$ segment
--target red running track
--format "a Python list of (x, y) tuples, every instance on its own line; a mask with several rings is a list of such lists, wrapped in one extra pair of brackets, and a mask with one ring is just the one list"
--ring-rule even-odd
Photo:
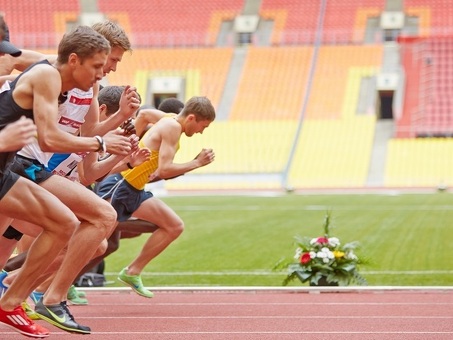
[[(126, 290), (87, 290), (89, 306), (72, 306), (71, 310), (78, 322), (91, 327), (93, 334), (84, 336), (83, 339), (133, 340), (150, 339), (186, 339), (190, 340), (243, 339), (250, 340), (283, 339), (361, 339), (421, 339), (453, 339), (453, 291), (448, 289), (426, 290), (356, 290), (334, 291), (319, 289), (291, 290), (219, 290), (169, 290), (155, 291), (154, 299), (146, 299)], [(66, 333), (43, 321), (38, 320), (52, 332), (48, 339), (75, 339), (83, 336)], [(0, 324), (0, 339), (28, 339)]]

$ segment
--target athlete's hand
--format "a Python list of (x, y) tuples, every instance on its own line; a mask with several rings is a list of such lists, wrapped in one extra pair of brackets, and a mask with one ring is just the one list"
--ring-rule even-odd
[(131, 143), (131, 151), (132, 153), (138, 151), (139, 149), (139, 137), (134, 134), (130, 135), (128, 137)]
[(0, 152), (16, 151), (21, 149), (24, 146), (32, 142), (37, 134), (37, 128), (31, 119), (22, 116), (19, 120), (9, 124), (0, 132)]
[(127, 85), (124, 90), (121, 96), (119, 104), (120, 113), (124, 118), (125, 121), (131, 117), (132, 115), (136, 113), (140, 106), (140, 98), (135, 87), (131, 87), (130, 85)]
[(215, 154), (213, 150), (212, 149), (208, 149), (204, 148), (202, 150), (195, 158), (199, 163), (199, 167), (201, 167), (209, 164), (213, 162), (215, 158)]
[(130, 159), (130, 163), (132, 167), (135, 167), (141, 165), (141, 164), (149, 159), (150, 155), (151, 154), (149, 149), (145, 148), (141, 148), (131, 154)]
[(127, 120), (122, 124), (121, 124), (120, 128), (124, 130), (124, 135), (129, 136), (133, 134), (136, 134), (136, 131), (134, 123), (132, 119), (133, 118), (130, 118)]
[(125, 156), (131, 153), (133, 146), (130, 137), (124, 136), (124, 131), (121, 129), (116, 129), (109, 132), (103, 136), (104, 141), (106, 145), (107, 151), (109, 154), (123, 155)]

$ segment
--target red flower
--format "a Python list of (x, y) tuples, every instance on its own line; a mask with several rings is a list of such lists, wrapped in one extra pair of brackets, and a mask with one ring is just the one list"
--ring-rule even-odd
[(324, 237), (319, 237), (316, 241), (317, 243), (322, 244), (328, 244), (328, 239)]
[(300, 259), (300, 261), (302, 264), (306, 264), (310, 262), (311, 260), (310, 254), (308, 252), (304, 252), (306, 253), (303, 253)]

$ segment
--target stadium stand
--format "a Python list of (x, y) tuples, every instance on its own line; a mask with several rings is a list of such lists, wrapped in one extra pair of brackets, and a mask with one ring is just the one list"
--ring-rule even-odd
[(289, 176), (289, 181), (295, 188), (340, 188), (344, 187), (353, 188), (365, 187), (368, 173), (374, 134), (375, 116), (361, 116), (348, 119), (334, 120), (306, 120), (295, 152), (294, 159)]
[(453, 38), (449, 37), (439, 38), (430, 36), (429, 40), (420, 43), (422, 47), (418, 53), (421, 60), (420, 67), (420, 108), (414, 118), (417, 120), (416, 136), (436, 136), (453, 135), (453, 117), (451, 114), (453, 111), (453, 103), (451, 100), (451, 94), (453, 89), (452, 74), (450, 70), (453, 66)]
[(53, 47), (54, 49), (58, 44), (59, 40), (66, 30), (66, 21), (75, 22), (80, 12), (79, 0), (56, 1), (50, 0), (36, 0), (32, 2), (25, 0), (2, 0), (0, 5), (2, 10), (6, 15), (5, 17), (8, 22), (14, 38), (15, 44), (32, 49), (37, 49)]
[[(118, 67), (117, 71), (109, 75), (109, 82), (116, 84), (136, 84), (141, 94), (147, 94), (148, 79), (150, 74), (169, 75), (185, 75), (187, 85), (186, 98), (196, 95), (202, 94), (208, 96), (214, 105), (218, 106), (225, 82), (232, 55), (233, 48), (214, 48), (192, 49), (194, 48), (166, 49), (159, 48), (157, 49), (136, 49), (130, 54), (125, 54), (122, 63), (128, 67)], [(145, 103), (146, 99), (142, 98)]]
[(130, 29), (134, 46), (139, 47), (162, 46), (213, 46), (222, 20), (231, 20), (240, 13), (243, 5), (243, 0), (207, 0), (199, 5), (190, 0), (176, 0), (163, 3), (159, 2), (155, 3), (139, 0), (130, 0), (126, 2), (122, 0), (98, 0), (98, 6), (100, 11), (108, 16), (117, 18), (119, 23)]
[(306, 90), (313, 49), (309, 47), (257, 47), (251, 46), (248, 50), (245, 65), (230, 115), (230, 120), (258, 120), (279, 119), (286, 120), (290, 119), (297, 121), (300, 115), (303, 99), (303, 94)]
[(388, 154), (385, 173), (385, 187), (433, 187), (433, 188), (449, 186), (453, 183), (453, 160), (451, 156), (453, 149), (453, 140), (449, 138), (394, 138), (389, 143)]
[(181, 148), (175, 158), (176, 162), (193, 158), (203, 147), (212, 147), (216, 152), (216, 160), (210, 166), (198, 169), (193, 172), (194, 176), (203, 177), (203, 180), (182, 182), (180, 178), (165, 183), (167, 189), (189, 189), (200, 188), (213, 190), (220, 189), (277, 189), (281, 187), (281, 174), (286, 164), (296, 132), (297, 126), (294, 121), (282, 120), (264, 120), (262, 121), (247, 121), (215, 122), (205, 131), (201, 137), (191, 137), (190, 143), (184, 144), (185, 138), (181, 139)]
[(332, 46), (321, 46), (319, 54), (316, 63), (316, 67), (311, 88), (311, 95), (307, 110), (304, 119), (338, 119), (344, 116), (349, 116), (354, 115), (357, 106), (358, 86), (362, 77), (371, 73), (376, 73), (380, 65), (382, 58), (382, 46), (376, 45), (358, 46), (354, 45)]
[(327, 1), (323, 29), (323, 36), (322, 40), (323, 44), (336, 43), (359, 43), (363, 42), (364, 33), (368, 18), (373, 17), (378, 17), (384, 8), (385, 0), (361, 0), (357, 1), (351, 0), (343, 0), (339, 1)]
[(276, 45), (279, 44), (283, 45), (292, 44), (309, 44), (314, 42), (317, 25), (317, 19), (320, 5), (320, 1), (314, 1), (310, 0), (305, 2), (294, 0), (287, 1), (283, 0), (263, 0), (260, 9), (260, 16), (268, 20), (274, 20), (274, 30), (271, 42)]
[[(220, 113), (219, 118), (200, 138), (194, 138), (186, 146), (183, 139), (178, 159), (192, 158), (203, 147), (213, 147), (217, 152), (216, 161), (208, 167), (199, 169), (192, 175), (165, 182), (166, 189), (257, 189), (366, 187), (370, 186), (401, 187), (453, 185), (453, 166), (449, 160), (453, 130), (451, 94), (453, 87), (453, 38), (453, 3), (449, 0), (340, 0), (330, 1), (308, 0), (264, 0), (256, 2), (244, 0), (206, 0), (198, 5), (188, 0), (178, 0), (166, 3), (141, 1), (97, 0), (97, 7), (107, 18), (119, 22), (130, 35), (134, 50), (132, 54), (126, 54), (118, 71), (108, 76), (108, 82), (114, 84), (133, 84), (137, 86), (145, 102), (149, 102), (150, 80), (159, 77), (179, 77), (184, 79), (183, 100), (195, 95), (208, 95)], [(39, 50), (54, 50), (60, 36), (78, 17), (83, 6), (78, 0), (59, 1), (45, 0), (3, 0), (2, 5), (16, 45)], [(249, 45), (236, 44), (233, 20), (247, 9), (247, 14), (257, 14), (261, 19)], [(392, 99), (390, 118), (381, 116), (383, 90), (377, 88), (378, 77), (387, 73), (399, 75), (398, 85), (390, 90)], [(380, 27), (381, 13), (399, 5), (407, 17), (401, 30), (386, 31)], [(370, 180), (370, 164), (383, 164), (381, 176)], [(398, 58), (388, 52), (394, 49)], [(386, 137), (379, 135), (384, 128)], [(391, 40), (399, 35), (397, 43)]]
[(453, 14), (453, 7), (451, 1), (447, 0), (404, 0), (405, 11), (410, 15), (417, 16), (420, 18), (420, 30), (419, 35), (424, 36), (433, 35), (433, 36), (449, 34), (453, 34), (453, 24), (452, 20)]

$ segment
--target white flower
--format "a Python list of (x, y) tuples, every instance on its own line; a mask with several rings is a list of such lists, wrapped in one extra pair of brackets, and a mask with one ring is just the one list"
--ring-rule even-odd
[(335, 237), (330, 237), (332, 238), (328, 238), (328, 242), (330, 246), (335, 247), (339, 246), (340, 244), (340, 243), (339, 239)]
[(331, 261), (327, 258), (323, 258), (323, 262), (325, 263), (329, 263)]
[(316, 252), (312, 251), (310, 251), (309, 254), (311, 259), (312, 259), (316, 258), (316, 254), (317, 256)]
[(294, 259), (298, 260), (301, 257), (302, 253), (302, 249), (299, 247), (298, 247), (295, 252)]
[(352, 260), (358, 260), (358, 258), (354, 253), (353, 251), (350, 251), (345, 254), (345, 258)]
[[(325, 255), (321, 258), (328, 259), (332, 259), (334, 258), (334, 254), (333, 253), (329, 248), (325, 247), (324, 246), (321, 250), (321, 254), (322, 253)], [(324, 262), (326, 262), (325, 260)]]
[(317, 238), (312, 238), (310, 241), (310, 245), (315, 245), (313, 244), (317, 243)]
[(325, 252), (320, 251), (316, 253), (316, 257), (319, 258), (326, 258), (327, 256)]

